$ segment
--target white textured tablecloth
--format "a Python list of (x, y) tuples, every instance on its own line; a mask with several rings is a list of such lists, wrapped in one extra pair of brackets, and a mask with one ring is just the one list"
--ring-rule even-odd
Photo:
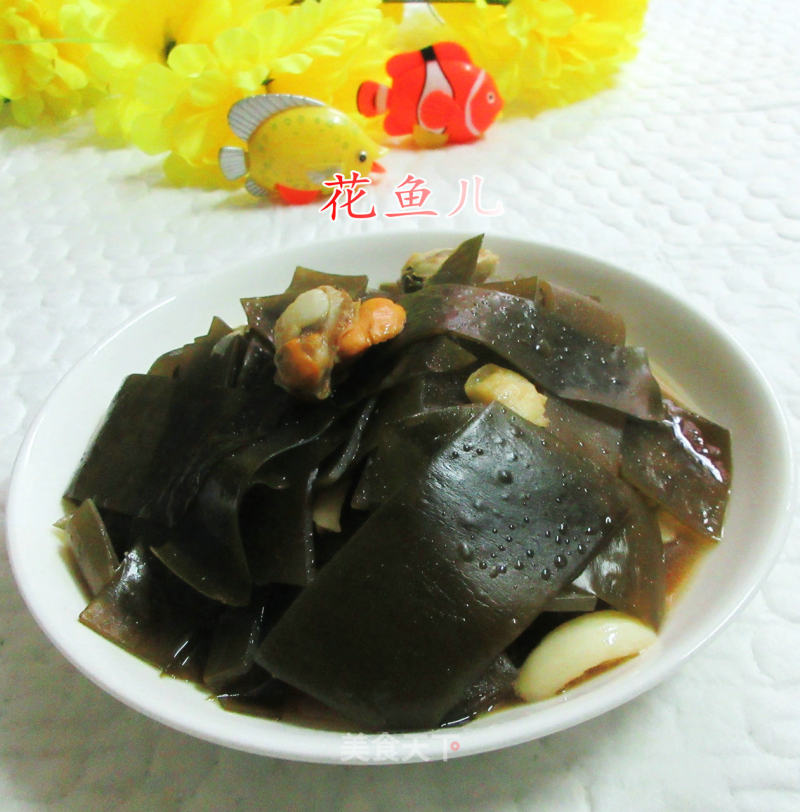
[[(12, 463), (25, 430), (57, 381), (88, 348), (138, 310), (231, 265), (282, 246), (377, 229), (447, 227), (530, 237), (594, 255), (660, 281), (722, 320), (763, 368), (784, 401), (797, 449), (800, 430), (800, 19), (795, 0), (652, 0), (640, 56), (624, 69), (616, 88), (572, 107), (495, 125), (480, 144), (437, 151), (394, 151), (385, 159), (389, 174), (370, 194), (381, 212), (395, 207), (392, 189), (409, 172), (427, 180), (443, 216), (457, 199), (459, 179), (484, 176), (484, 205), (503, 204), (503, 217), (480, 216), (469, 205), (455, 217), (331, 221), (312, 207), (253, 206), (243, 196), (172, 189), (163, 183), (157, 163), (132, 149), (113, 151), (98, 146), (85, 123), (72, 125), (56, 137), (10, 128), (0, 131), (0, 489), (4, 506)], [(173, 732), (119, 704), (73, 670), (40, 633), (15, 590), (4, 549), (0, 554), (0, 809), (9, 810), (393, 809), (718, 810), (788, 812), (800, 809), (800, 531), (796, 520), (783, 555), (757, 596), (729, 627), (664, 684), (620, 709), (566, 732), (511, 749), (446, 763), (371, 768), (293, 764), (234, 752)]]

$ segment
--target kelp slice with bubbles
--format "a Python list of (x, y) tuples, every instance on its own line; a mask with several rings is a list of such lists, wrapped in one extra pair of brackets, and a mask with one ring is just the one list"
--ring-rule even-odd
[(564, 398), (597, 403), (646, 420), (657, 420), (663, 413), (660, 389), (649, 368), (646, 352), (641, 348), (610, 344), (588, 336), (572, 327), (530, 300), (499, 291), (466, 285), (441, 284), (429, 286), (400, 298), (399, 302), (407, 311), (407, 327), (394, 343), (395, 349), (403, 349), (417, 340), (442, 333), (483, 346), (540, 385)]
[(658, 631), (666, 610), (666, 576), (664, 560), (664, 546), (655, 511), (633, 488), (627, 488), (631, 507), (623, 525), (608, 544), (591, 562), (572, 585), (585, 590), (615, 609), (637, 618)]
[(367, 460), (352, 494), (352, 506), (361, 510), (373, 510), (406, 484), (414, 479), (448, 438), (459, 432), (480, 413), (483, 407), (476, 405), (456, 405), (416, 412), (404, 418), (379, 426), (375, 438), (375, 446)]
[(555, 439), (492, 403), (440, 450), (417, 478), (378, 508), (289, 608), (264, 641), (256, 659), (275, 676), (308, 693), (364, 726), (394, 730), (427, 728), (437, 725), (505, 648), (535, 618), (549, 598), (574, 579), (623, 522), (629, 507), (616, 477), (563, 449)]
[(613, 344), (624, 344), (626, 335), (625, 325), (622, 317), (593, 298), (535, 276), (531, 276), (489, 281), (482, 284), (485, 288), (530, 299), (545, 310), (585, 335)]

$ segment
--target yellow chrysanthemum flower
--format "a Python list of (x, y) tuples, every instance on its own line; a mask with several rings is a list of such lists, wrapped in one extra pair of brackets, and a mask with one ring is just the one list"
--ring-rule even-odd
[(361, 80), (385, 78), (385, 62), (395, 53), (451, 38), (465, 46), (475, 61), (491, 73), (505, 99), (507, 111), (527, 113), (578, 100), (608, 85), (622, 60), (633, 55), (647, 0), (513, 0), (504, 6), (486, 2), (429, 4), (408, 16), (400, 4), (383, 5), (375, 0), (94, 0), (5, 0), (0, 12), (0, 116), (28, 125), (39, 121), (67, 117), (93, 101), (99, 133), (133, 143), (149, 153), (168, 153), (164, 169), (173, 181), (195, 185), (226, 185), (216, 162), (219, 147), (231, 141), (226, 115), (233, 102), (264, 91), (311, 95), (356, 117), (376, 134), (379, 120), (364, 121), (355, 110), (356, 91)]
[(264, 92), (290, 92), (311, 96), (355, 114), (356, 87), (361, 80), (380, 71), (391, 52), (389, 45), (395, 25), (381, 17), (378, 0), (322, 0), (311, 3), (267, 10), (245, 27), (228, 29), (219, 34), (211, 44), (177, 44), (171, 49), (165, 65), (153, 61), (138, 71), (135, 87), (135, 114), (127, 124), (131, 140), (142, 149), (152, 153), (169, 152), (164, 171), (173, 182), (190, 185), (228, 186), (218, 167), (218, 148), (235, 140), (227, 123), (227, 112), (238, 99)]
[(12, 0), (0, 5), (0, 97), (15, 123), (28, 126), (41, 122), (67, 118), (81, 109), (87, 78), (84, 68), (89, 44), (67, 40), (60, 24), (59, 14), (61, 3), (57, 0)]
[(454, 40), (463, 45), (474, 60), (491, 74), (506, 102), (506, 112), (534, 113), (544, 108), (571, 103), (609, 86), (621, 62), (633, 56), (647, 5), (646, 0), (513, 0), (507, 5), (489, 5), (483, 0), (477, 0), (474, 4), (443, 3), (434, 5), (436, 15), (421, 15), (414, 31), (416, 40)]
[(122, 141), (129, 140), (133, 122), (145, 111), (136, 96), (140, 73), (146, 65), (166, 65), (172, 49), (181, 44), (211, 44), (222, 31), (246, 23), (266, 8), (285, 6), (292, 0), (64, 0), (65, 30), (73, 37), (91, 39), (94, 43), (88, 58), (89, 80), (105, 94), (95, 107), (95, 123), (101, 135)]

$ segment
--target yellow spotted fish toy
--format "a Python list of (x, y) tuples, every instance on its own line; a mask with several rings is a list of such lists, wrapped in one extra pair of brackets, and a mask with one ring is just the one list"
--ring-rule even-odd
[(219, 154), (220, 168), (227, 179), (234, 180), (247, 176), (245, 187), (254, 196), (263, 196), (274, 190), (287, 203), (309, 203), (320, 194), (332, 191), (322, 183), (339, 173), (349, 178), (354, 170), (364, 177), (373, 171), (385, 171), (376, 159), (386, 151), (365, 134), (360, 127), (343, 113), (309, 97), (287, 94), (266, 94), (242, 99), (233, 105), (228, 114), (228, 121), (233, 132), (247, 143), (247, 149), (229, 146), (221, 147)]

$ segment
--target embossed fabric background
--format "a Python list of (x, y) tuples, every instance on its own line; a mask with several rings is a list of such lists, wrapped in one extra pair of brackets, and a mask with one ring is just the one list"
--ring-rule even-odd
[[(74, 123), (56, 136), (10, 128), (0, 131), (0, 490), (5, 505), (12, 462), (26, 429), (56, 382), (85, 351), (137, 311), (232, 265), (282, 246), (379, 229), (443, 227), (523, 236), (588, 253), (660, 281), (723, 321), (770, 377), (786, 407), (797, 448), (800, 435), (800, 21), (795, 0), (652, 0), (640, 56), (625, 68), (616, 88), (575, 106), (496, 124), (479, 144), (437, 151), (393, 151), (385, 160), (389, 174), (371, 193), (379, 211), (393, 208), (392, 188), (409, 172), (426, 179), (442, 212), (452, 208), (460, 177), (484, 176), (484, 204), (503, 203), (503, 217), (482, 217), (469, 208), (453, 217), (331, 221), (312, 207), (279, 208), (253, 204), (243, 196), (174, 189), (163, 184), (157, 162), (131, 149), (110, 151), (95, 142), (86, 123)], [(119, 704), (81, 676), (50, 646), (25, 609), (12, 581), (4, 546), (0, 555), (0, 809), (7, 810), (403, 809), (580, 810), (726, 810), (787, 812), (800, 808), (800, 526), (796, 520), (782, 557), (758, 594), (730, 626), (666, 683), (620, 709), (566, 732), (511, 749), (457, 761), (370, 769), (288, 763), (229, 751), (171, 731)]]

